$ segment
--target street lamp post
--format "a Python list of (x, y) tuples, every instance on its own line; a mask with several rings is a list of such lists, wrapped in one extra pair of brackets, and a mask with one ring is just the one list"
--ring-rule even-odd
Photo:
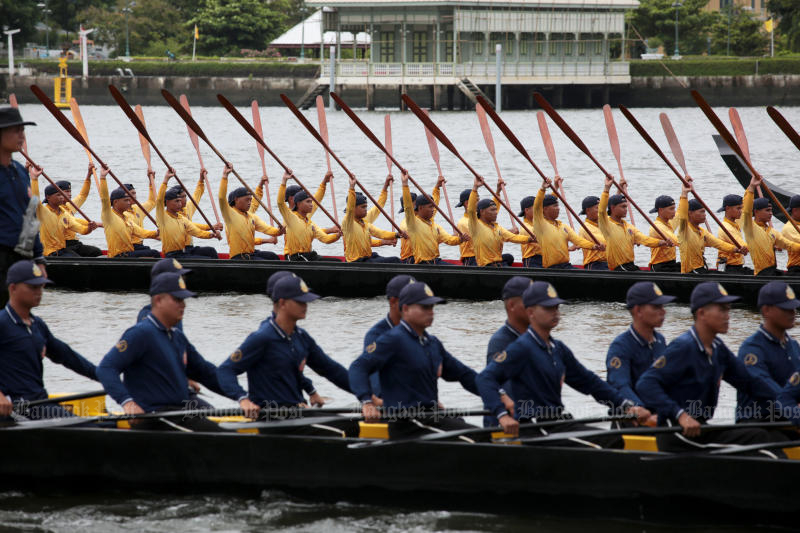
[(8, 54), (8, 58), (9, 78), (13, 77), (15, 73), (14, 63), (13, 44), (13, 35), (20, 32), (20, 29), (9, 29), (8, 26), (3, 26), (3, 33), (7, 36)]
[(301, 41), (300, 60), (304, 59), (304, 38), (306, 21), (306, 17), (308, 9), (304, 5), (300, 10), (302, 18), (301, 27)]
[(123, 13), (125, 13), (126, 42), (126, 57), (130, 57), (129, 38), (129, 16), (132, 11), (132, 8), (136, 6), (135, 0), (127, 3), (125, 8), (122, 9)]
[(42, 10), (43, 14), (43, 20), (45, 24), (46, 28), (46, 57), (49, 57), (49, 36), (50, 26), (48, 23), (48, 15), (53, 11), (48, 8), (47, 2), (41, 2), (36, 5)]
[(675, 8), (675, 45), (673, 59), (680, 59), (679, 44), (679, 10), (683, 4), (679, 1), (675, 1), (672, 5), (673, 8)]

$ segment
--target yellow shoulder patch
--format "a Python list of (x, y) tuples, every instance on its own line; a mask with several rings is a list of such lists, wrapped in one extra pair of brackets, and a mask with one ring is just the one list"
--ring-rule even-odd
[(791, 300), (791, 299), (795, 299), (795, 293), (791, 287), (789, 286), (787, 286), (786, 293), (787, 298)]
[(238, 362), (242, 359), (243, 355), (241, 350), (237, 350), (231, 354), (230, 359), (233, 362)]
[(506, 351), (504, 351), (497, 353), (493, 358), (494, 362), (500, 363), (504, 362), (507, 358), (507, 354)]
[(653, 367), (658, 369), (663, 368), (666, 364), (666, 357), (662, 355), (654, 361), (653, 366), (652, 364)]
[(367, 353), (371, 353), (375, 351), (376, 347), (376, 342), (373, 342), (366, 347), (366, 351)]
[(789, 382), (792, 386), (797, 386), (800, 382), (800, 372), (796, 372), (790, 377)]
[(609, 361), (609, 365), (611, 368), (618, 369), (620, 368), (622, 363), (620, 358), (615, 356)]
[(743, 360), (745, 365), (749, 366), (753, 366), (754, 365), (758, 362), (758, 357), (753, 353), (749, 353), (745, 355), (744, 360)]
[(119, 352), (123, 352), (127, 350), (128, 346), (128, 344), (126, 340), (122, 339), (118, 341), (118, 342), (115, 346), (118, 351)]
[(179, 279), (178, 284), (180, 289), (184, 290), (186, 289), (186, 285), (184, 280), (183, 277), (179, 277)]

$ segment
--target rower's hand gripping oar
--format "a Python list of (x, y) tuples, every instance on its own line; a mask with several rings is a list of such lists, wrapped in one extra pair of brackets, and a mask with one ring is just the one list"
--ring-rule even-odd
[(217, 94), (217, 99), (222, 105), (245, 130), (249, 134), (253, 137), (259, 145), (265, 149), (276, 162), (283, 168), (286, 173), (290, 173), (299, 186), (307, 193), (309, 197), (331, 220), (341, 231), (341, 228), (336, 220), (303, 184), (291, 173), (291, 169), (286, 165), (282, 161), (269, 147), (264, 141), (262, 136), (247, 121), (229, 100), (221, 94)]
[(319, 133), (285, 94), (281, 94), (280, 96), (284, 103), (312, 135), (326, 150), (349, 177), (354, 178), (356, 183), (361, 189), (367, 197), (399, 233), (403, 233), (403, 231), (395, 222), (392, 218), (380, 205), (369, 192), (331, 149)]
[[(390, 115), (386, 114), (384, 118), (385, 141), (385, 145), (387, 149), (386, 160), (388, 175), (391, 176), (392, 170), (392, 159), (389, 154), (392, 154), (392, 145), (391, 122)], [(394, 221), (395, 215), (394, 188), (393, 179), (389, 189), (390, 213)]]
[[(489, 124), (483, 107), (479, 102), (476, 106), (476, 113), (478, 117), (479, 123), (485, 142), (487, 149), (491, 156), (496, 172), (498, 178), (498, 182), (500, 182), (504, 198), (506, 204), (510, 205), (508, 194), (500, 171), (496, 156), (494, 143)], [(512, 228), (517, 232), (517, 226), (513, 219), (511, 220)]]
[[(621, 160), (621, 154), (620, 145), (612, 111), (610, 105), (604, 104), (603, 109), (606, 127), (612, 152), (617, 162), (620, 178), (619, 182), (621, 186), (620, 192), (627, 194), (627, 181), (624, 176)], [(631, 211), (630, 216), (631, 224), (635, 225), (633, 214)]]
[[(443, 176), (443, 175), (440, 163), (440, 159), (437, 141), (431, 132), (425, 127), (425, 132), (429, 148), (429, 150), (437, 168), (438, 176)], [(441, 186), (450, 219), (455, 220), (452, 210), (452, 206), (449, 200), (446, 187), (446, 183), (443, 181)]]
[[(75, 125), (78, 130), (88, 146), (89, 140), (87, 131), (83, 121), (79, 106), (77, 101), (74, 97), (70, 99), (69, 104)], [(92, 173), (95, 184), (99, 191), (99, 179), (97, 175), (96, 169), (92, 169)], [(92, 155), (87, 148), (86, 153), (90, 163), (92, 162)]]
[[(562, 179), (559, 174), (557, 167), (557, 161), (553, 143), (546, 120), (545, 114), (539, 110), (536, 114), (541, 137), (549, 160), (554, 171), (554, 175), (558, 178), (558, 185), (560, 194), (565, 197), (565, 193), (563, 187)], [(570, 227), (574, 228), (573, 220), (571, 210), (567, 210), (567, 214)]]
[[(329, 144), (329, 137), (326, 116), (324, 101), (323, 96), (319, 95), (316, 98), (316, 105), (319, 127), (319, 132), (326, 144)], [(336, 200), (333, 180), (332, 178), (329, 182), (334, 219), (338, 226), (338, 211), (336, 205)], [(327, 170), (332, 176), (332, 172), (329, 153), (326, 149), (325, 151)]]
[(188, 199), (192, 202), (199, 213), (208, 226), (212, 228), (213, 233), (217, 239), (221, 239), (221, 234), (215, 229), (198, 204), (191, 193), (177, 175), (175, 171), (152, 140), (144, 124), (136, 114), (119, 90), (114, 85), (109, 85), (109, 90), (112, 96), (120, 108), (126, 115), (142, 137), (149, 143), (180, 186), (186, 193)]
[[(262, 167), (262, 176), (265, 181), (264, 186), (264, 193), (266, 200), (266, 204), (271, 207), (271, 203), (269, 189), (269, 182), (266, 169), (265, 156), (264, 157), (265, 151), (263, 146), (257, 142), (256, 144)], [(253, 125), (259, 137), (263, 139), (263, 130), (261, 122), (260, 110), (257, 100), (254, 99), (251, 103), (251, 108), (253, 119)]]
[(673, 242), (666, 237), (650, 218), (625, 191), (611, 174), (596, 160), (587, 147), (579, 137), (541, 94), (535, 91), (534, 98), (537, 103), (550, 117), (576, 146), (587, 155), (611, 182), (625, 197), (628, 201), (643, 217), (646, 221), (656, 232), (660, 236), (662, 240), (668, 243)]
[(36, 85), (31, 85), (31, 90), (47, 109), (69, 134), (87, 150), (98, 162), (104, 169), (108, 169), (108, 172), (120, 187), (153, 223), (157, 226), (155, 219), (148, 213), (137, 199), (130, 192), (121, 181), (102, 160), (91, 148), (86, 140), (77, 129), (63, 114), (43, 91)]

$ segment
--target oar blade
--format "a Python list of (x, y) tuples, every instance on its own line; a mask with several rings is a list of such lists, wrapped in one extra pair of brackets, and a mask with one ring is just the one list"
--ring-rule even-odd
[(392, 163), (390, 155), (393, 153), (392, 144), (392, 139), (391, 122), (390, 115), (386, 114), (384, 117), (385, 141), (385, 145), (387, 150), (386, 157), (387, 170), (391, 174), (392, 167)]
[(440, 156), (438, 148), (438, 144), (436, 138), (430, 130), (424, 125), (423, 125), (430, 152), (433, 159), (437, 168), (437, 170), (440, 175), (442, 174), (440, 162)]
[(620, 145), (611, 107), (607, 104), (603, 106), (603, 112), (607, 131), (612, 152), (620, 168), (620, 172), (622, 173), (621, 157)]
[(486, 113), (482, 105), (479, 102), (476, 106), (476, 114), (477, 114), (480, 126), (485, 142), (487, 148), (492, 157), (495, 157), (495, 147), (492, 136)]
[[(150, 146), (148, 139), (144, 137), (140, 132), (139, 137), (141, 149), (147, 165), (148, 172), (149, 174), (152, 170)], [(141, 122), (146, 129), (146, 125), (141, 105), (135, 105), (135, 113)]]
[[(323, 96), (319, 95), (316, 98), (316, 105), (319, 127), (319, 131), (325, 143), (329, 145), (329, 138), (324, 101)], [(330, 155), (328, 151), (324, 149), (328, 171), (331, 171), (330, 159)]]
[(543, 111), (538, 111), (536, 114), (540, 133), (545, 149), (548, 158), (554, 170), (555, 174), (559, 174), (557, 167), (557, 161), (551, 134), (550, 134), (545, 115)]
[[(253, 100), (251, 103), (251, 109), (253, 120), (253, 125), (259, 137), (263, 138), (263, 132), (259, 107), (257, 101)], [(256, 142), (257, 150), (261, 161), (263, 174), (266, 175), (265, 156), (264, 147), (258, 142)], [(222, 95), (218, 95), (218, 97)]]
[(742, 122), (737, 109), (735, 108), (729, 108), (729, 117), (738, 143), (745, 157), (749, 161), (751, 161), (749, 146)]
[(200, 151), (198, 137), (203, 138), (207, 143), (208, 140), (200, 127), (192, 117), (191, 109), (187, 98), (185, 94), (180, 94), (180, 101), (176, 100), (174, 96), (163, 88), (162, 95), (171, 107), (183, 118), (187, 125), (187, 130), (191, 141), (197, 153), (202, 168), (203, 166), (202, 158)]
[(659, 118), (664, 132), (674, 156), (685, 175), (689, 175), (687, 169), (683, 152), (670, 120), (666, 113), (660, 113)]
[(799, 150), (800, 148), (800, 135), (782, 114), (777, 109), (772, 106), (768, 106), (767, 109), (768, 114), (775, 123), (785, 134)]

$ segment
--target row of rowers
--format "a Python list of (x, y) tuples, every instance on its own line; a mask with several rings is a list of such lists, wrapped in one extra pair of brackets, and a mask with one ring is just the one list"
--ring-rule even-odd
[[(524, 231), (506, 229), (496, 223), (500, 202), (477, 197), (481, 182), (476, 179), (472, 189), (463, 191), (456, 207), (465, 207), (465, 213), (458, 223), (458, 234), (453, 236), (434, 221), (444, 179), (440, 177), (430, 196), (410, 193), (407, 175), (402, 176), (404, 217), (397, 232), (381, 230), (373, 224), (381, 212), (376, 205), (367, 211), (367, 197), (355, 191), (355, 179), (351, 177), (342, 227), (320, 228), (310, 220), (323, 198), (332, 175), (328, 172), (312, 198), (297, 186), (286, 186), (292, 174), (285, 174), (278, 192), (278, 206), (284, 222), (277, 229), (255, 215), (267, 183), (263, 177), (255, 192), (257, 202), (245, 187), (228, 192), (228, 176), (232, 169), (225, 168), (218, 194), (231, 258), (278, 260), (276, 253), (255, 249), (258, 245), (277, 242), (277, 237), (285, 233), (284, 255), (290, 260), (314, 260), (322, 258), (312, 250), (313, 239), (330, 244), (343, 236), (346, 261), (399, 262), (447, 264), (440, 257), (439, 244), (459, 245), (462, 265), (493, 266), (511, 265), (514, 256), (502, 253), (504, 242), (521, 243), (524, 267), (570, 268), (570, 243), (583, 250), (584, 269), (639, 270), (634, 261), (634, 245), (641, 244), (652, 248), (650, 266), (651, 270), (702, 273), (709, 271), (704, 256), (706, 246), (719, 249), (717, 266), (731, 272), (750, 274), (752, 270), (744, 265), (744, 256), (750, 253), (757, 275), (778, 275), (775, 249), (787, 249), (789, 273), (800, 273), (800, 234), (788, 223), (780, 233), (769, 225), (773, 211), (767, 199), (755, 199), (753, 192), (759, 184), (756, 177), (743, 196), (729, 195), (723, 199), (724, 222), (717, 237), (702, 227), (707, 214), (699, 201), (687, 198), (692, 189), (684, 186), (677, 208), (671, 196), (659, 196), (651, 212), (658, 215), (648, 237), (626, 221), (628, 203), (623, 195), (609, 195), (612, 183), (608, 179), (601, 197), (589, 196), (582, 201), (584, 223), (578, 234), (559, 220), (559, 203), (555, 196), (544, 194), (550, 182), (544, 182), (536, 197), (525, 197), (521, 202)], [(168, 171), (156, 195), (152, 171), (148, 200), (136, 206), (122, 186), (108, 194), (105, 171), (101, 172), (102, 223), (110, 257), (166, 256), (176, 258), (192, 256), (217, 258), (215, 248), (193, 246), (193, 238), (221, 238), (222, 225), (207, 226), (190, 221), (204, 191), (205, 170), (202, 174), (190, 203), (180, 185), (168, 187), (173, 174)], [(46, 255), (100, 256), (100, 249), (80, 244), (75, 233), (87, 234), (99, 225), (78, 220), (64, 197), (51, 185), (45, 188), (43, 204), (39, 207), (40, 234)], [(396, 244), (398, 237), (402, 240), (400, 257), (383, 257), (372, 251), (373, 247)], [(146, 230), (143, 226), (146, 215), (142, 208), (155, 211), (159, 230)], [(72, 202), (80, 206), (86, 199), (91, 183), (91, 167), (80, 193)], [(377, 203), (382, 209), (393, 181), (390, 175), (385, 182)], [(142, 244), (148, 237), (162, 240), (161, 253)], [(37, 195), (39, 170), (31, 167), (32, 187)], [(789, 207), (800, 218), (800, 197), (795, 197)], [(71, 186), (63, 180), (60, 184), (68, 196)], [(128, 183), (129, 194), (135, 197), (137, 191)], [(256, 237), (256, 231), (265, 234), (265, 238)]]
[[(365, 334), (362, 353), (347, 369), (327, 355), (298, 322), (306, 317), (309, 302), (320, 298), (296, 275), (280, 270), (266, 284), (273, 306), (267, 317), (218, 368), (205, 360), (190, 343), (183, 331), (184, 300), (192, 296), (182, 276), (189, 273), (175, 260), (164, 259), (154, 265), (150, 289), (151, 303), (140, 311), (137, 324), (127, 330), (96, 367), (55, 337), (42, 320), (30, 312), (41, 301), (43, 285), (50, 282), (33, 262), (21, 261), (12, 266), (7, 277), (10, 301), (0, 319), (0, 415), (10, 415), (12, 408), (31, 418), (63, 416), (63, 410), (38, 406), (26, 408), (25, 402), (46, 397), (42, 376), (41, 354), (103, 384), (107, 393), (132, 414), (192, 408), (187, 379), (195, 379), (213, 391), (237, 401), (250, 418), (272, 418), (280, 408), (306, 406), (305, 393), (313, 405), (324, 403), (303, 371), (306, 366), (361, 401), (364, 421), (387, 420), (391, 437), (472, 427), (459, 418), (442, 416), (437, 380), (458, 381), (466, 390), (481, 397), (489, 414), (486, 426), (499, 426), (512, 435), (526, 429), (520, 422), (572, 419), (562, 404), (563, 383), (607, 405), (626, 423), (681, 425), (684, 434), (663, 434), (658, 449), (678, 451), (719, 443), (785, 442), (791, 433), (766, 429), (754, 423), (777, 419), (800, 425), (800, 345), (786, 334), (795, 324), (795, 310), (800, 304), (787, 284), (777, 281), (766, 284), (758, 294), (763, 323), (741, 346), (737, 358), (717, 335), (727, 333), (730, 304), (737, 299), (716, 282), (699, 283), (691, 295), (692, 326), (668, 345), (657, 329), (664, 322), (666, 304), (674, 300), (651, 282), (636, 282), (626, 294), (632, 324), (611, 343), (607, 356), (608, 382), (583, 366), (569, 348), (550, 334), (560, 320), (559, 306), (565, 303), (550, 284), (515, 275), (505, 285), (502, 292), (507, 318), (487, 344), (487, 366), (479, 373), (456, 359), (428, 329), (433, 323), (435, 305), (444, 303), (427, 285), (404, 275), (393, 278), (386, 287), (390, 311)], [(706, 432), (701, 429), (714, 416), (722, 378), (738, 390), (737, 422), (752, 422), (740, 428)], [(350, 417), (305, 429), (310, 432), (356, 434), (357, 426)], [(617, 447), (623, 443), (617, 434), (589, 438), (594, 445)], [(175, 423), (214, 429), (214, 424), (185, 415)], [(569, 421), (557, 430), (576, 431), (586, 427)], [(237, 375), (246, 373), (248, 391), (238, 382)]]

